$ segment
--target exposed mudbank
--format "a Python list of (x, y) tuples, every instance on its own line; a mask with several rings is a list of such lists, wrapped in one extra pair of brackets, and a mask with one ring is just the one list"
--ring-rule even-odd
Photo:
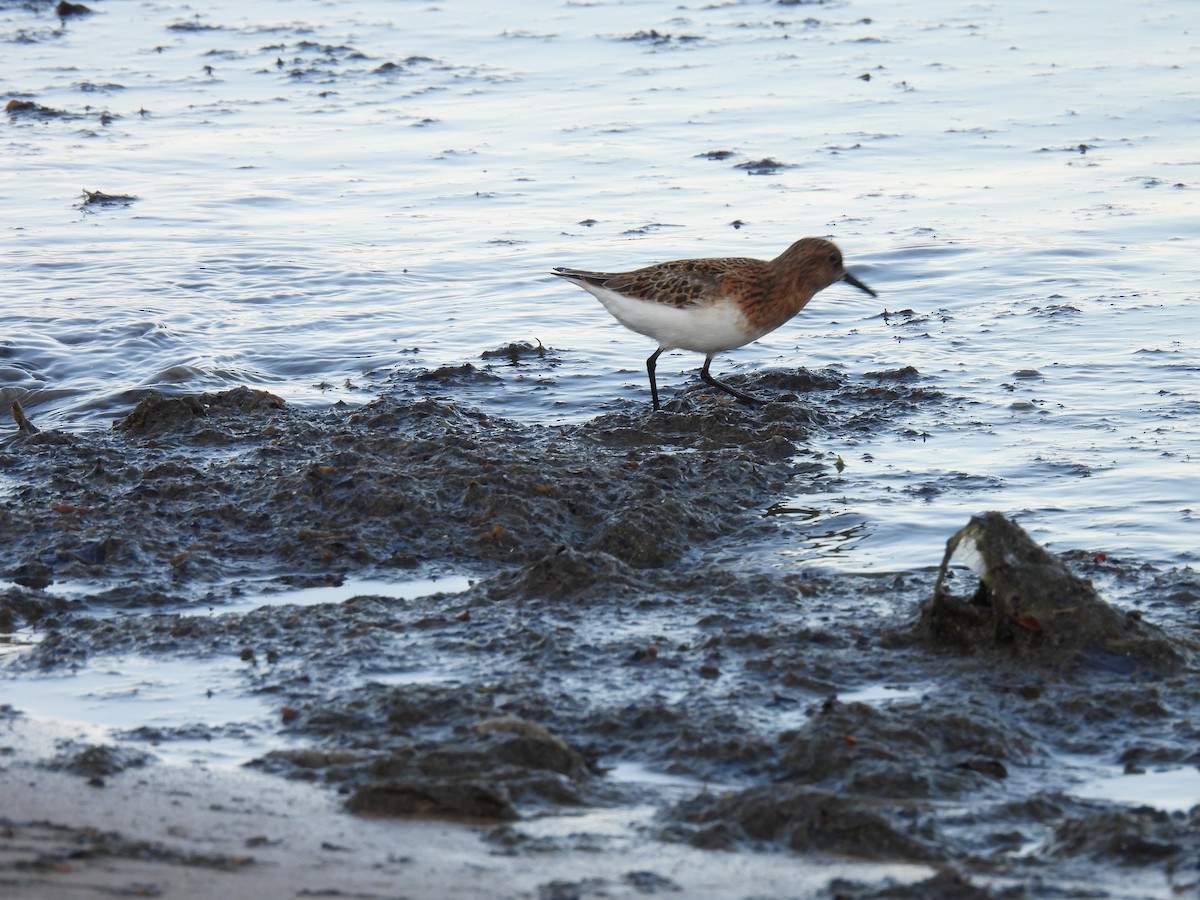
[[(714, 850), (820, 854), (929, 867), (929, 880), (902, 887), (836, 880), (826, 892), (846, 896), (984, 896), (1036, 883), (1065, 893), (1097, 880), (1182, 887), (1200, 872), (1199, 811), (1152, 810), (1074, 796), (1082, 771), (1063, 762), (1084, 757), (1134, 773), (1146, 766), (1194, 766), (1198, 704), (1193, 647), (1184, 625), (1200, 592), (1195, 573), (1048, 553), (999, 513), (973, 518), (946, 553), (969, 541), (981, 563), (975, 596), (954, 598), (950, 586), (971, 579), (961, 567), (871, 576), (795, 571), (761, 548), (787, 543), (789, 523), (767, 510), (782, 489), (837, 475), (835, 461), (813, 450), (827, 435), (904, 427), (906, 412), (943, 401), (914, 371), (857, 384), (833, 373), (772, 373), (732, 380), (773, 401), (753, 410), (693, 387), (657, 413), (634, 407), (574, 427), (525, 427), (431, 395), (454, 373), (414, 378), (391, 395), (358, 409), (304, 412), (250, 389), (186, 397), (147, 396), (111, 433), (17, 433), (2, 444), (0, 466), (13, 488), (4, 495), (1, 628), (34, 631), (41, 639), (8, 665), (12, 682), (134, 649), (147, 657), (239, 660), (246, 691), (271, 701), (278, 747), (253, 761), (260, 770), (330, 786), (354, 813), (492, 823), (489, 842), (507, 853), (571, 853), (568, 844), (522, 836), (527, 823), (554, 810), (656, 806), (660, 812), (641, 839)], [(469, 590), (402, 600), (376, 595), (305, 607), (266, 603), (245, 614), (219, 611), (264, 581), (299, 586), (436, 568), (473, 573)], [(45, 763), (98, 782), (146, 764), (145, 752), (197, 734), (194, 728), (141, 727), (119, 733), (122, 746), (70, 746)], [(674, 779), (671, 789), (613, 771), (631, 762)], [(1087, 576), (1118, 586), (1139, 608), (1114, 609)], [(57, 594), (63, 580), (99, 587)]]
[[(742, 514), (794, 478), (816, 475), (794, 461), (810, 433), (867, 430), (894, 419), (912, 405), (936, 402), (938, 395), (919, 385), (871, 386), (848, 384), (837, 376), (775, 373), (744, 379), (775, 400), (753, 411), (695, 389), (677, 396), (659, 416), (641, 409), (602, 416), (582, 426), (525, 427), (431, 395), (455, 374), (415, 374), (410, 387), (421, 399), (382, 399), (358, 409), (312, 413), (289, 408), (267, 393), (241, 388), (214, 395), (147, 397), (108, 434), (73, 435), (54, 431), (11, 437), (0, 449), (2, 471), (29, 484), (23, 495), (7, 500), (7, 564), (2, 573), (27, 585), (77, 579), (130, 583), (108, 599), (126, 605), (159, 603), (165, 596), (192, 597), (221, 578), (284, 575), (336, 578), (350, 571), (407, 569), (430, 561), (489, 566), (531, 561), (563, 546), (609, 554), (636, 569), (667, 566), (735, 530), (769, 527)], [(812, 389), (835, 411), (796, 401)]]

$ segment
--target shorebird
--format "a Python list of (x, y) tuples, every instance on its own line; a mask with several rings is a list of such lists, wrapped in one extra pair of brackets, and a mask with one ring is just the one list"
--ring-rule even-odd
[(710, 258), (669, 261), (622, 273), (606, 273), (559, 267), (552, 272), (594, 295), (623, 326), (657, 340), (659, 347), (646, 361), (654, 409), (661, 409), (656, 380), (656, 361), (664, 351), (682, 349), (706, 354), (700, 376), (705, 382), (751, 405), (762, 400), (721, 382), (709, 372), (715, 354), (742, 346), (765, 336), (792, 318), (820, 291), (842, 280), (875, 297), (877, 293), (844, 269), (841, 251), (827, 239), (808, 237), (797, 241), (772, 261), (749, 258)]

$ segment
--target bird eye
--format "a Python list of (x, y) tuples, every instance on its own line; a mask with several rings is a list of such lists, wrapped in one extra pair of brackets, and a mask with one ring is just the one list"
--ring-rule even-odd
[(839, 252), (834, 251), (830, 253), (828, 259), (831, 265), (838, 266), (842, 263), (841, 257)]

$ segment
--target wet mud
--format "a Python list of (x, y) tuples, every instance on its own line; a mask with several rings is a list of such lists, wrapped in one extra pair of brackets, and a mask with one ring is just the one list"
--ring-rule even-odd
[[(1076, 553), (1054, 557), (999, 512), (977, 515), (949, 540), (943, 569), (860, 576), (794, 569), (778, 562), (793, 523), (769, 513), (773, 497), (842, 476), (821, 441), (862, 431), (905, 431), (908, 415), (946, 402), (914, 369), (853, 380), (835, 372), (770, 371), (730, 380), (772, 401), (752, 410), (697, 386), (682, 390), (657, 414), (637, 404), (577, 426), (528, 427), (449, 400), (460, 379), (488, 376), (472, 366), (399, 377), (388, 394), (358, 409), (297, 410), (261, 390), (144, 398), (108, 433), (14, 432), (0, 444), (4, 543), (0, 627), (31, 642), (8, 662), (9, 685), (132, 649), (150, 659), (237, 659), (247, 692), (269, 700), (277, 747), (252, 761), (255, 769), (336, 792), (347, 815), (438, 818), (480, 825), (489, 854), (571, 853), (572, 842), (532, 838), (522, 829), (553, 811), (653, 806), (659, 811), (638, 840), (726, 853), (812, 854), (928, 866), (928, 878), (903, 884), (831, 879), (826, 896), (1091, 896), (1096, 884), (1129, 884), (1128, 896), (1193, 888), (1200, 878), (1200, 808), (1166, 810), (1075, 796), (1081, 758), (1134, 773), (1199, 763), (1194, 612), (1200, 577)], [(471, 574), (471, 588), (405, 600), (371, 595), (307, 607), (267, 602), (247, 612), (220, 612), (252, 592), (328, 584), (355, 577), (394, 578), (432, 569)], [(205, 727), (140, 726), (116, 732), (113, 744), (71, 745), (36, 763), (103, 785)], [(646, 891), (627, 881), (546, 883), (546, 897)], [(627, 764), (645, 767), (673, 785), (621, 776)], [(122, 852), (117, 836), (91, 835), (103, 852)], [(644, 884), (672, 884), (665, 873), (642, 872)], [(0, 864), (0, 878), (19, 885), (20, 871)], [(509, 346), (498, 358), (539, 351)], [(1114, 607), (1099, 585), (1125, 598)]]

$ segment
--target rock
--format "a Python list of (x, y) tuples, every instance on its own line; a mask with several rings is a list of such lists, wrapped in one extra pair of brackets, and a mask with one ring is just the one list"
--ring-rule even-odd
[[(949, 540), (932, 597), (923, 605), (916, 630), (922, 639), (937, 645), (975, 653), (1003, 650), (1032, 662), (1061, 669), (1087, 664), (1123, 671), (1172, 672), (1194, 657), (1194, 650), (1181, 639), (1171, 637), (1158, 628), (1113, 608), (1099, 596), (1092, 583), (1073, 574), (1063, 561), (1036, 543), (1016, 524), (997, 511), (975, 516)], [(970, 597), (950, 594), (951, 564), (959, 560), (978, 576), (978, 586)]]

